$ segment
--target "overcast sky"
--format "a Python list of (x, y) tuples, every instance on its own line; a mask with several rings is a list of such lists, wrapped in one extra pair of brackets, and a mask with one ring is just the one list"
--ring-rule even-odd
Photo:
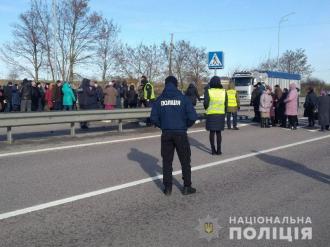
[[(148, 44), (159, 44), (165, 40), (170, 41), (170, 33), (174, 33), (174, 40), (186, 39), (196, 46), (204, 47), (209, 51), (222, 50), (225, 54), (225, 69), (218, 74), (227, 75), (237, 68), (251, 68), (257, 66), (260, 62), (269, 57), (277, 57), (277, 50), (278, 24), (281, 17), (289, 13), (294, 12), (281, 26), (280, 41), (280, 51), (283, 52), (287, 49), (304, 48), (314, 70), (313, 75), (329, 82), (330, 72), (330, 0), (324, 0), (211, 0), (207, 1), (179, 0), (155, 1), (149, 0), (90, 0), (91, 8), (112, 20), (121, 28), (120, 39), (125, 43), (135, 45), (141, 42)], [(29, 0), (0, 0), (0, 43), (11, 40), (11, 25), (16, 22), (20, 13), (28, 9)], [(1, 62), (0, 77), (5, 77), (8, 73), (6, 65)]]

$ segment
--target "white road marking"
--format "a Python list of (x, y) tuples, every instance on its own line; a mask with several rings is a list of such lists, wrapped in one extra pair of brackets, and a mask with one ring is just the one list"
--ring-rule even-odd
[(304, 129), (307, 131), (312, 132), (316, 132), (320, 130), (321, 129)]
[[(63, 146), (52, 147), (39, 149), (14, 152), (4, 153), (0, 153), (0, 158), (12, 156), (16, 156), (21, 155), (38, 153), (54, 151), (62, 150), (79, 148), (86, 147), (101, 145), (118, 143), (134, 141), (148, 139), (156, 138), (161, 136), (161, 133), (156, 135), (142, 136), (138, 137), (122, 139), (113, 140), (96, 142), (88, 143), (78, 144)], [(202, 132), (206, 131), (204, 128), (200, 129), (189, 131), (188, 130), (188, 134)], [(238, 127), (243, 127), (249, 124), (239, 124)]]
[[(10, 218), (53, 207), (61, 205), (92, 197), (104, 194), (111, 192), (133, 187), (153, 181), (162, 179), (163, 175), (156, 175), (158, 176), (151, 177), (122, 184), (115, 186), (102, 189), (78, 195), (58, 200), (29, 207), (13, 211), (0, 214), (0, 220), (2, 220)], [(226, 163), (244, 159), (248, 158), (262, 154), (276, 151), (300, 145), (325, 139), (330, 138), (330, 134), (325, 136), (319, 137), (289, 144), (276, 147), (242, 155), (218, 161), (200, 165), (192, 167), (192, 171), (195, 171), (217, 166)], [(173, 175), (177, 175), (182, 174), (182, 170), (180, 170), (173, 172)]]

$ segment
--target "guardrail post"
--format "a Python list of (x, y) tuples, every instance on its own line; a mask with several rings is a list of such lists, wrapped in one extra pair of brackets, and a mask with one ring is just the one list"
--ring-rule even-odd
[(10, 144), (12, 144), (13, 139), (12, 138), (12, 127), (7, 127), (7, 142)]
[(74, 137), (76, 133), (75, 132), (75, 123), (73, 122), (71, 123), (70, 124), (70, 134), (73, 138)]
[(120, 118), (119, 123), (118, 130), (119, 132), (123, 132), (123, 123), (121, 119)]

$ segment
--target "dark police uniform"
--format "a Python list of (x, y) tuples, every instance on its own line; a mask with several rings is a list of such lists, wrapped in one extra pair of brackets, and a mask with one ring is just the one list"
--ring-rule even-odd
[[(177, 81), (175, 77), (169, 76), (165, 81), (165, 88), (160, 97), (159, 96), (153, 105), (151, 115), (151, 122), (162, 130), (161, 143), (161, 153), (163, 160), (163, 183), (165, 187), (164, 193), (168, 192), (170, 195), (172, 186), (172, 164), (175, 150), (176, 150), (181, 164), (184, 183), (184, 188), (183, 193), (186, 194), (191, 194), (190, 190), (191, 186), (191, 168), (190, 164), (191, 160), (191, 153), (190, 146), (186, 130), (194, 124), (198, 117), (196, 112), (190, 100), (177, 89)], [(187, 192), (188, 187), (188, 193), (185, 193), (185, 188)]]

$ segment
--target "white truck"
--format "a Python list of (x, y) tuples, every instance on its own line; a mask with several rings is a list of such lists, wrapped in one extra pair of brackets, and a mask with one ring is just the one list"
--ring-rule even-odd
[(236, 90), (238, 91), (241, 105), (249, 105), (250, 103), (254, 84), (255, 86), (259, 82), (265, 85), (270, 86), (274, 90), (274, 85), (279, 85), (282, 90), (285, 88), (289, 88), (290, 83), (296, 83), (297, 87), (300, 88), (301, 76), (298, 74), (292, 74), (284, 72), (272, 71), (259, 71), (252, 71), (234, 72), (232, 79), (235, 84)]

